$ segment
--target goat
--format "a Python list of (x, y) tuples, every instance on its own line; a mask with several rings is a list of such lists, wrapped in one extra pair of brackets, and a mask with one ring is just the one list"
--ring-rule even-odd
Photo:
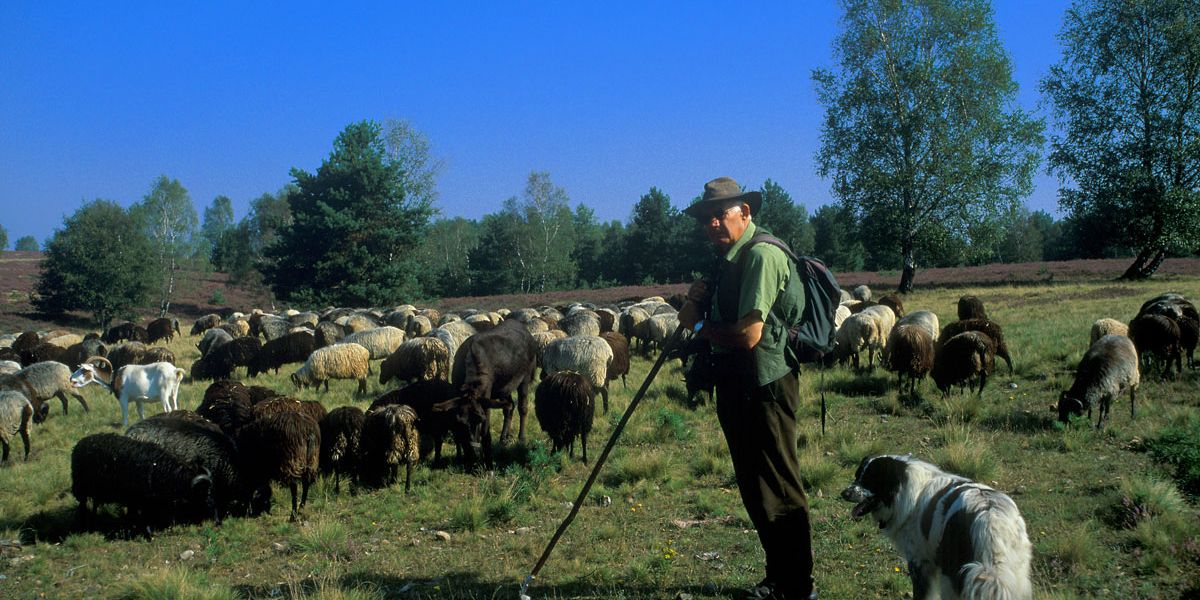
[(118, 400), (121, 408), (123, 426), (128, 426), (129, 401), (135, 402), (139, 419), (144, 419), (144, 404), (148, 402), (160, 401), (165, 413), (178, 408), (178, 389), (187, 372), (165, 361), (148, 365), (126, 365), (113, 373), (111, 363), (104, 357), (93, 357), (90, 362), (80, 366), (71, 377), (72, 384), (78, 389), (90, 383), (96, 383), (110, 390)]

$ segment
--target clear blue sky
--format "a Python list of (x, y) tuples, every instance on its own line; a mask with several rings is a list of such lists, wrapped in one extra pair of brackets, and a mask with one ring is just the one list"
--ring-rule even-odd
[[(301, 3), (205, 2), (104, 3), (13, 0), (0, 3), (0, 218), (11, 243), (25, 234), (42, 241), (85, 201), (104, 197), (126, 206), (140, 200), (160, 173), (181, 180), (201, 215), (216, 195), (229, 195), (240, 220), (251, 199), (289, 183), (292, 166), (313, 171), (330, 152), (333, 139), (350, 121), (404, 118), (427, 135), (446, 167), (438, 180), (442, 215), (476, 218), (499, 209), (504, 198), (520, 194), (530, 171), (547, 171), (573, 202), (590, 205), (602, 220), (627, 220), (632, 206), (652, 185), (661, 188), (682, 208), (714, 176), (727, 175), (754, 189), (771, 177), (811, 211), (831, 201), (828, 182), (817, 177), (814, 161), (822, 116), (810, 75), (816, 67), (833, 67), (831, 45), (840, 23), (835, 2), (706, 3), (624, 2)], [(1059, 57), (1056, 35), (1067, 3), (1001, 0), (994, 6), (998, 32), (1011, 57), (1023, 107), (1041, 114), (1037, 83)], [(1042, 174), (1028, 206), (1056, 213), (1056, 180)]]

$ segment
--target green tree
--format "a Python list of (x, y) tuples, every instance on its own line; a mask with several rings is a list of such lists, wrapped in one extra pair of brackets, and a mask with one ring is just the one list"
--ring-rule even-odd
[(685, 273), (680, 264), (680, 240), (686, 226), (695, 229), (695, 222), (689, 218), (684, 221), (679, 210), (672, 206), (669, 196), (657, 188), (652, 186), (647, 193), (639, 198), (632, 211), (625, 238), (624, 275), (621, 280), (629, 284), (662, 283), (681, 280)]
[(220, 264), (217, 249), (222, 243), (222, 239), (235, 225), (231, 198), (223, 195), (216, 196), (210, 206), (204, 210), (203, 223), (200, 230), (204, 245), (203, 252), (209, 259), (217, 270), (224, 271), (229, 268), (229, 265)]
[(390, 304), (418, 294), (415, 253), (427, 227), (433, 209), (427, 203), (405, 197), (400, 163), (388, 156), (379, 124), (369, 120), (348, 125), (335, 139), (332, 152), (313, 175), (295, 167), (292, 171), (297, 190), (288, 196), (292, 226), (278, 231), (278, 238), (264, 250), (263, 274), (276, 295), (289, 301), (310, 305), (372, 306)]
[(1004, 235), (999, 241), (995, 253), (996, 261), (1008, 263), (1037, 262), (1044, 260), (1044, 252), (1045, 240), (1043, 236), (1043, 228), (1039, 226), (1036, 215), (1023, 207), (1009, 216), (1003, 230)]
[(1153, 275), (1169, 252), (1190, 253), (1196, 249), (1200, 235), (1200, 0), (1079, 0), (1068, 10), (1059, 37), (1064, 54), (1042, 83), (1061, 133), (1052, 137), (1051, 170), (1065, 183), (1060, 192), (1060, 205), (1069, 217), (1087, 221), (1091, 215), (1115, 222), (1113, 245), (1131, 248), (1138, 254), (1122, 278), (1141, 279)]
[(7, 248), (8, 242), (8, 233), (6, 229), (0, 224), (0, 252)]
[(603, 225), (596, 220), (594, 211), (589, 207), (583, 204), (578, 204), (572, 216), (574, 247), (571, 253), (571, 258), (577, 268), (577, 284), (584, 287), (590, 287), (603, 280), (605, 272), (605, 266), (602, 261), (603, 244), (605, 231)]
[(33, 236), (28, 235), (20, 238), (16, 241), (14, 249), (18, 251), (32, 251), (36, 252), (39, 248), (38, 243)]
[(525, 224), (518, 208), (517, 199), (513, 197), (505, 201), (503, 209), (497, 213), (485, 215), (480, 224), (479, 243), (468, 252), (470, 280), (473, 295), (486, 295), (522, 291), (526, 291), (532, 286), (528, 243), (525, 233)]
[(814, 234), (805, 206), (794, 203), (790, 195), (777, 183), (768, 179), (761, 188), (762, 202), (759, 215), (754, 215), (754, 221), (766, 227), (777, 237), (786, 243), (798, 254), (805, 255), (813, 252)]
[(529, 175), (520, 206), (528, 230), (529, 240), (528, 264), (532, 271), (529, 291), (541, 292), (573, 285), (577, 269), (572, 259), (572, 252), (574, 248), (574, 226), (572, 213), (568, 205), (569, 197), (564, 189), (553, 184), (548, 172), (533, 172)]
[(1016, 91), (1008, 58), (997, 37), (987, 0), (925, 0), (907, 3), (895, 0), (843, 0), (844, 27), (833, 48), (840, 67), (837, 72), (819, 69), (812, 73), (826, 114), (817, 159), (821, 176), (832, 178), (833, 195), (866, 222), (888, 219), (902, 272), (899, 288), (903, 293), (912, 290), (920, 236), (929, 222), (938, 222), (952, 231), (964, 231), (968, 224), (1006, 212), (1030, 192), (1042, 137), (1042, 124), (1015, 107)]
[(851, 211), (836, 205), (826, 205), (818, 208), (811, 219), (814, 232), (814, 245), (813, 254), (824, 262), (833, 270), (847, 272), (862, 271), (865, 265), (865, 249), (860, 239), (857, 226)]
[(425, 297), (442, 297), (468, 295), (472, 292), (471, 251), (479, 242), (480, 227), (476, 222), (460, 217), (450, 219), (441, 219), (432, 223), (418, 252), (420, 265), (419, 278), (421, 289)]
[(383, 135), (387, 156), (399, 171), (399, 185), (407, 202), (415, 206), (432, 207), (437, 200), (436, 181), (444, 166), (444, 161), (433, 156), (430, 143), (426, 135), (418, 130), (408, 120), (388, 119), (383, 126)]
[(144, 267), (146, 257), (151, 255), (152, 247), (144, 232), (144, 223), (114, 203), (106, 200), (96, 200), (84, 205), (64, 221), (64, 227), (56, 231), (47, 242), (33, 304), (40, 312), (58, 316), (70, 310), (83, 310), (91, 313), (97, 326), (105, 328), (115, 316), (131, 317), (134, 308), (144, 304), (151, 289)]
[(152, 248), (149, 256), (150, 270), (159, 308), (159, 317), (166, 316), (179, 285), (183, 280), (183, 273), (195, 264), (190, 260), (196, 255), (195, 236), (198, 224), (198, 218), (189, 194), (178, 180), (161, 175), (154, 182), (149, 193), (141, 201), (130, 208), (130, 214), (140, 221)]

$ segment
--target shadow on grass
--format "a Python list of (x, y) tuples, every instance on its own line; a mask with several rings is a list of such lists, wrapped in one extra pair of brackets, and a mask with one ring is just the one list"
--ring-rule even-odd
[(882, 371), (879, 375), (865, 374), (860, 374), (853, 379), (841, 381), (827, 381), (827, 387), (828, 391), (847, 396), (878, 396), (886, 393), (892, 388), (892, 378)]
[(155, 532), (161, 532), (177, 525), (191, 524), (182, 521), (175, 523), (160, 519), (156, 519), (150, 522), (150, 529), (148, 533), (144, 522), (135, 523), (113, 505), (105, 505), (94, 514), (81, 521), (75, 506), (37, 512), (21, 520), (0, 520), (0, 530), (19, 530), (22, 544), (49, 543), (60, 543), (72, 535), (95, 533), (102, 535), (108, 540), (141, 539), (152, 537)]
[(1047, 410), (1043, 413), (1027, 410), (1014, 410), (1001, 414), (989, 414), (980, 420), (980, 425), (985, 429), (1026, 433), (1037, 433), (1052, 430), (1057, 420), (1057, 414)]
[[(385, 598), (413, 598), (417, 599), (450, 598), (469, 599), (518, 598), (522, 581), (527, 573), (515, 574), (512, 580), (491, 581), (481, 578), (477, 573), (463, 572), (450, 572), (436, 579), (416, 579), (378, 573), (360, 571), (343, 576), (338, 583), (342, 590), (368, 589)], [(532, 583), (526, 593), (532, 598), (545, 599), (574, 598), (630, 598), (693, 597), (727, 597), (736, 591), (715, 586), (702, 586), (662, 587), (649, 582), (634, 584), (596, 584), (578, 580), (559, 585), (544, 586)], [(234, 589), (240, 597), (266, 597), (290, 599), (296, 590), (281, 590), (273, 585), (260, 586), (239, 586)], [(302, 596), (309, 596), (320, 587), (315, 581), (307, 580), (301, 583)]]

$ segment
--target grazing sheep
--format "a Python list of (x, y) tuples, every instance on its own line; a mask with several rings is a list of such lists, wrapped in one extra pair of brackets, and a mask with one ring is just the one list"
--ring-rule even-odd
[(82, 364), (89, 358), (95, 356), (107, 357), (108, 351), (108, 347), (97, 337), (82, 341), (69, 347), (64, 354), (61, 361), (73, 370), (78, 368)]
[(551, 439), (553, 453), (568, 448), (570, 458), (574, 456), (574, 441), (577, 436), (581, 439), (583, 463), (587, 464), (587, 439), (592, 427), (595, 407), (593, 389), (585, 376), (573, 371), (559, 371), (542, 380), (535, 391), (535, 413), (541, 427)]
[(204, 332), (202, 339), (197, 344), (201, 357), (206, 356), (218, 347), (233, 340), (233, 336), (223, 329), (217, 328), (212, 328)]
[(877, 302), (880, 305), (886, 306), (892, 309), (897, 318), (901, 318), (905, 316), (905, 313), (902, 301), (898, 294), (888, 294), (880, 298)]
[(371, 372), (369, 363), (370, 351), (357, 343), (341, 343), (315, 350), (305, 362), (303, 366), (291, 375), (292, 382), (300, 389), (310, 384), (318, 388), (323, 384), (328, 392), (328, 380), (333, 379), (356, 379), (358, 383), (357, 394), (365, 394), (367, 390), (367, 377)]
[(214, 328), (221, 324), (221, 317), (217, 314), (214, 313), (203, 316), (195, 321), (189, 335), (199, 335), (210, 329)]
[(1091, 326), (1089, 345), (1093, 344), (1101, 338), (1107, 335), (1118, 335), (1128, 337), (1128, 327), (1126, 324), (1111, 318), (1102, 318), (1095, 321)]
[(153, 320), (146, 325), (147, 336), (146, 343), (153, 344), (160, 340), (164, 340), (169, 343), (176, 333), (176, 329), (173, 320), (164, 317)]
[(871, 301), (872, 294), (870, 288), (864, 284), (855, 287), (852, 292), (852, 297), (857, 300), (865, 302)]
[(974, 392), (976, 379), (978, 383), (978, 395), (981, 395), (988, 376), (994, 371), (995, 353), (996, 345), (992, 338), (982, 332), (971, 330), (946, 338), (943, 331), (943, 343), (936, 351), (931, 374), (939, 390), (945, 395), (954, 384), (968, 386)]
[(664, 349), (667, 341), (679, 326), (679, 320), (676, 313), (659, 313), (653, 315), (644, 322), (645, 331), (650, 347), (656, 348), (660, 351)]
[(1156, 314), (1169, 317), (1176, 322), (1180, 329), (1180, 340), (1181, 350), (1187, 357), (1187, 365), (1191, 368), (1195, 368), (1196, 364), (1194, 356), (1196, 347), (1200, 341), (1200, 314), (1194, 304), (1178, 293), (1164, 293), (1144, 303), (1139, 311), (1138, 316), (1149, 314)]
[(898, 320), (896, 325), (916, 325), (921, 327), (927, 331), (930, 335), (931, 339), (935, 342), (939, 339), (940, 333), (940, 325), (939, 320), (936, 314), (930, 311), (924, 310), (919, 310), (911, 313)]
[(144, 343), (138, 342), (125, 342), (111, 347), (107, 357), (112, 365), (114, 372), (124, 366), (131, 364), (142, 364), (143, 361), (149, 348)]
[(1007, 347), (1001, 326), (996, 322), (986, 319), (968, 319), (954, 322), (944, 327), (937, 338), (939, 341), (946, 340), (960, 333), (968, 331), (976, 331), (986, 334), (994, 343), (996, 356), (1003, 358), (1008, 366), (1010, 375), (1014, 372), (1010, 352)]
[(351, 335), (380, 327), (379, 323), (371, 316), (359, 313), (349, 316), (343, 325), (346, 332)]
[(148, 534), (151, 527), (168, 523), (178, 517), (190, 518), (214, 513), (215, 505), (212, 477), (200, 464), (182, 460), (159, 444), (131, 438), (115, 433), (99, 433), (83, 437), (75, 445), (71, 454), (71, 490), (79, 505), (78, 514), (85, 523), (100, 505), (113, 503), (126, 507), (130, 518)]
[(102, 337), (102, 341), (109, 344), (114, 344), (122, 340), (126, 340), (145, 343), (148, 339), (148, 333), (146, 329), (131, 322), (126, 322), (108, 329)]
[(1162, 375), (1166, 377), (1170, 376), (1172, 362), (1176, 365), (1178, 373), (1182, 373), (1181, 331), (1176, 321), (1166, 316), (1155, 314), (1144, 314), (1133, 319), (1129, 324), (1128, 333), (1136, 348), (1141, 359), (1148, 367), (1155, 364), (1162, 364)]
[(876, 351), (882, 351), (887, 338), (883, 338), (881, 322), (869, 314), (860, 313), (852, 315), (845, 320), (835, 334), (835, 355), (838, 361), (843, 363), (852, 359), (854, 369), (861, 369), (859, 354), (864, 349), (868, 351), (868, 364), (870, 368), (874, 368), (874, 358)]
[(609, 398), (607, 386), (609, 369), (613, 361), (614, 355), (612, 348), (605, 339), (595, 336), (569, 336), (553, 342), (546, 347), (541, 356), (542, 380), (559, 371), (572, 371), (582, 374), (588, 381), (594, 391), (602, 395), (604, 400), (604, 411), (608, 412)]
[(934, 361), (934, 342), (928, 330), (918, 324), (899, 324), (891, 332), (882, 361), (888, 370), (897, 373), (898, 388), (902, 394), (905, 390), (904, 379), (908, 377), (908, 393), (915, 394), (917, 385), (932, 369)]
[(29, 427), (35, 412), (31, 402), (24, 393), (12, 390), (0, 391), (0, 444), (4, 450), (0, 461), (7, 462), (9, 458), (10, 448), (14, 438), (19, 435), (24, 445), (24, 460), (28, 460), (30, 449)]
[(252, 403), (252, 413), (254, 420), (270, 414), (289, 411), (304, 414), (320, 425), (327, 416), (327, 409), (317, 400), (299, 400), (295, 398), (284, 396), (278, 396), (256, 403)]
[(66, 362), (67, 349), (61, 347), (47, 342), (42, 342), (30, 349), (21, 352), (21, 365), (28, 366), (40, 362), (49, 361)]
[(608, 369), (607, 376), (609, 381), (614, 380), (620, 376), (624, 388), (627, 388), (626, 377), (630, 368), (630, 353), (628, 340), (621, 334), (614, 331), (606, 331), (601, 333), (599, 337), (605, 340), (611, 348), (613, 353), (613, 360)]
[(196, 360), (192, 365), (192, 375), (194, 379), (201, 380), (227, 379), (232, 376), (237, 367), (245, 365), (249, 371), (251, 365), (256, 361), (261, 349), (261, 343), (257, 337), (243, 336), (221, 345), (204, 356)]
[(313, 334), (315, 338), (317, 348), (326, 347), (340, 342), (345, 336), (346, 332), (341, 326), (329, 321), (320, 321), (315, 329)]
[(405, 466), (405, 492), (410, 492), (412, 469), (420, 457), (420, 437), (416, 426), (417, 418), (416, 412), (409, 406), (401, 404), (390, 404), (367, 411), (362, 426), (359, 450), (359, 468), (360, 482), (367, 487), (387, 487), (396, 481), (400, 464)]
[(269, 340), (277, 339), (286, 335), (294, 325), (289, 319), (272, 315), (262, 315), (258, 320), (258, 327), (264, 339)]
[(408, 337), (411, 338), (426, 336), (433, 330), (433, 323), (429, 318), (423, 315), (414, 315), (409, 321), (405, 331)]
[(325, 420), (320, 423), (320, 427), (322, 443), (319, 463), (321, 472), (334, 475), (335, 493), (340, 493), (340, 481), (343, 476), (354, 478), (357, 472), (359, 446), (365, 415), (361, 408), (353, 406), (341, 406), (329, 412)]
[(632, 348), (635, 340), (637, 340), (639, 349), (644, 348), (647, 341), (645, 334), (645, 328), (642, 324), (650, 318), (650, 313), (645, 309), (635, 305), (626, 309), (621, 313), (618, 325), (618, 331), (628, 339)]
[(176, 357), (172, 351), (165, 347), (152, 347), (147, 349), (146, 353), (138, 363), (143, 365), (158, 362), (166, 362), (174, 365), (176, 362)]
[(245, 514), (252, 510), (252, 492), (241, 479), (240, 458), (232, 438), (222, 431), (220, 427), (197, 414), (185, 409), (153, 416), (129, 427), (126, 437), (156, 444), (168, 451), (183, 463), (199, 465), (212, 479), (216, 519), (219, 524), (222, 514)]
[(437, 338), (447, 345), (450, 363), (453, 363), (454, 357), (458, 350), (466, 339), (479, 332), (475, 328), (468, 323), (461, 321), (447, 323), (431, 331), (428, 336)]
[(558, 327), (569, 335), (567, 336), (590, 336), (594, 337), (598, 336), (601, 330), (599, 317), (594, 311), (586, 310), (579, 310), (565, 317), (558, 322)]
[(1132, 340), (1125, 336), (1110, 334), (1102, 337), (1092, 344), (1079, 363), (1072, 387), (1061, 393), (1058, 405), (1059, 419), (1066, 424), (1071, 415), (1081, 415), (1085, 407), (1090, 422), (1093, 406), (1099, 405), (1099, 417), (1095, 427), (1103, 428), (1106, 423), (1111, 403), (1128, 387), (1130, 393), (1131, 419), (1135, 417), (1135, 399), (1140, 380), (1137, 351)]
[(76, 398), (86, 413), (89, 409), (82, 395), (75, 391), (71, 379), (71, 371), (66, 365), (56, 362), (40, 362), (26, 367), (11, 375), (0, 376), (0, 390), (12, 390), (25, 394), (31, 402), (34, 409), (34, 423), (42, 423), (48, 414), (48, 407), (44, 403), (52, 397), (57, 397), (61, 401), (64, 415), (68, 415), (68, 394)]
[[(258, 418), (245, 425), (236, 433), (236, 443), (243, 458), (244, 474), (251, 488), (261, 497), (270, 498), (270, 481), (276, 481), (289, 487), (292, 502), (291, 521), (297, 521), (300, 508), (305, 506), (309, 488), (318, 476), (321, 441), (320, 427), (310, 417), (297, 411), (282, 411)], [(302, 493), (298, 494), (298, 483), (302, 489)]]
[(469, 429), (472, 425), (471, 415), (458, 409), (456, 401), (457, 389), (445, 380), (434, 379), (417, 382), (400, 389), (390, 391), (378, 397), (370, 406), (368, 411), (392, 404), (403, 404), (411, 407), (417, 414), (417, 426), (421, 440), (421, 459), (426, 458), (432, 451), (435, 463), (440, 461), (442, 445), (447, 434), (453, 435), (460, 460), (466, 456), (465, 448), (470, 445), (470, 434)]
[(380, 364), (380, 385), (386, 385), (392, 378), (402, 382), (430, 380), (435, 379), (448, 380), (451, 362), (449, 350), (444, 342), (437, 338), (423, 337), (405, 341), (389, 356)]
[(253, 378), (260, 374), (272, 369), (277, 375), (280, 366), (291, 363), (304, 362), (314, 352), (317, 347), (314, 335), (306, 331), (290, 333), (282, 337), (269, 340), (261, 346), (254, 359), (247, 366), (247, 375)]
[(243, 397), (237, 396), (216, 397), (211, 401), (207, 399), (197, 408), (196, 413), (216, 424), (224, 432), (228, 435), (233, 436), (243, 427), (253, 420), (253, 409), (250, 401)]
[(957, 314), (960, 321), (975, 319), (987, 319), (986, 311), (982, 302), (978, 297), (971, 295), (964, 295), (958, 300), (957, 309)]
[(251, 404), (249, 391), (247, 387), (239, 381), (225, 380), (217, 380), (208, 386), (204, 392), (202, 401), (200, 406), (197, 410), (198, 414), (205, 407), (215, 402), (225, 400), (234, 400), (247, 405)]

